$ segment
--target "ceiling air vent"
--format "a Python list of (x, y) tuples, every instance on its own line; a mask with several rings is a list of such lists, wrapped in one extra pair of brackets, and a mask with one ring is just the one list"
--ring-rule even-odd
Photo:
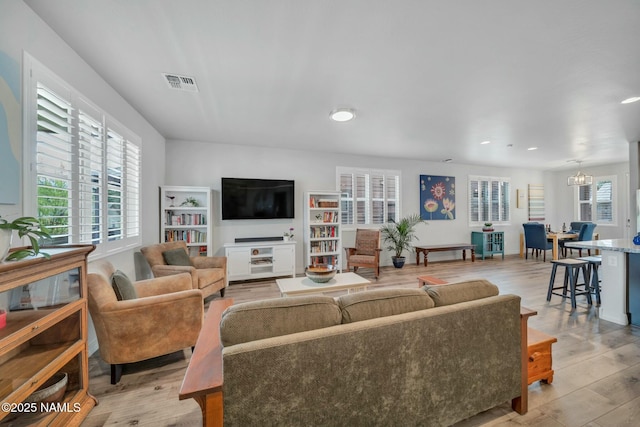
[(162, 73), (169, 88), (179, 90), (193, 92), (198, 92), (198, 88), (195, 81), (195, 78), (192, 77), (173, 74)]

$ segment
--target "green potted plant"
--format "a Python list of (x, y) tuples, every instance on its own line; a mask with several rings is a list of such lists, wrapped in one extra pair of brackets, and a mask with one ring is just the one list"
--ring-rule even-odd
[(495, 230), (494, 229), (493, 226), (491, 222), (485, 222), (483, 227), (482, 230), (486, 232), (490, 232)]
[(421, 218), (419, 214), (413, 214), (396, 221), (391, 221), (380, 229), (384, 242), (388, 244), (386, 249), (393, 252), (392, 260), (395, 268), (402, 268), (405, 262), (404, 251), (411, 251), (413, 248), (411, 244), (414, 239), (418, 240), (415, 234), (415, 227), (420, 223), (424, 222)]
[[(18, 260), (28, 256), (42, 254), (45, 258), (50, 258), (50, 255), (44, 252), (40, 252), (40, 239), (51, 238), (50, 234), (37, 218), (31, 217), (20, 217), (10, 222), (0, 216), (0, 261), (5, 260)], [(27, 236), (31, 243), (31, 247), (14, 251), (7, 257), (11, 244), (14, 229), (20, 238)]]

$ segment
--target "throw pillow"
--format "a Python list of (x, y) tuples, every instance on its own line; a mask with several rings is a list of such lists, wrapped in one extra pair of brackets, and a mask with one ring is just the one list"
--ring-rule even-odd
[(180, 248), (170, 250), (166, 251), (162, 254), (165, 261), (167, 265), (188, 266), (192, 265), (190, 258), (184, 249)]
[(116, 270), (111, 277), (112, 285), (114, 291), (118, 300), (120, 301), (125, 300), (136, 299), (138, 298), (136, 290), (131, 281), (126, 274), (119, 270)]

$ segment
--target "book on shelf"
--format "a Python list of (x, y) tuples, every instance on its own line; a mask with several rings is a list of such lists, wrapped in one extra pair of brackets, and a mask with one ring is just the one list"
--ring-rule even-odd
[(205, 243), (207, 242), (206, 238), (207, 236), (206, 232), (195, 230), (165, 230), (165, 242), (184, 241), (187, 243)]
[(339, 201), (335, 199), (319, 199), (317, 202), (317, 206), (321, 208), (337, 208), (339, 203)]
[(336, 255), (325, 255), (321, 256), (312, 256), (311, 259), (311, 264), (314, 265), (322, 264), (327, 265), (331, 265), (335, 266), (338, 265), (338, 256)]
[(167, 212), (166, 221), (165, 221), (167, 225), (177, 226), (182, 225), (206, 225), (206, 215), (202, 214), (189, 214), (191, 213), (176, 214), (172, 211)]

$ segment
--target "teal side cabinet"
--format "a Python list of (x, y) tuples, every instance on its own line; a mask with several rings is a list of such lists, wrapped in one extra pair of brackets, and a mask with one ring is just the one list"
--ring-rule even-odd
[(504, 232), (477, 232), (473, 231), (471, 235), (471, 243), (476, 246), (475, 252), (476, 256), (481, 256), (484, 261), (485, 256), (492, 256), (497, 253), (502, 254), (502, 259), (504, 259)]

